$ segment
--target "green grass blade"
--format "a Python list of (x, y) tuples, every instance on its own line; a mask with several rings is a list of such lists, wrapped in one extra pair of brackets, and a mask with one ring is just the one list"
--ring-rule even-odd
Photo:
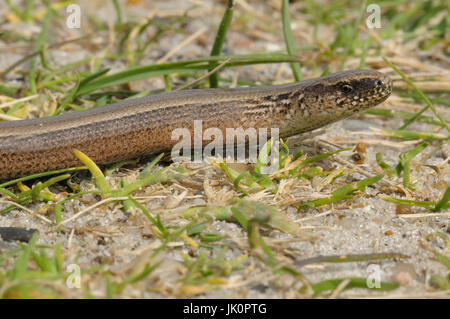
[(349, 199), (354, 197), (354, 192), (359, 190), (360, 191), (364, 191), (365, 187), (366, 187), (375, 183), (382, 179), (385, 175), (378, 175), (373, 177), (367, 178), (355, 183), (352, 183), (345, 185), (338, 189), (334, 191), (330, 197), (322, 198), (312, 201), (304, 203), (299, 206), (299, 209), (304, 209), (313, 208), (333, 203)]
[[(399, 283), (393, 282), (380, 282), (380, 288), (369, 288), (367, 285), (367, 278), (358, 278), (352, 277), (354, 278), (348, 278), (351, 281), (345, 286), (344, 290), (356, 288), (362, 288), (371, 290), (382, 291), (390, 291), (395, 289), (399, 287)], [(313, 285), (312, 288), (314, 292), (314, 296), (316, 296), (323, 292), (335, 290), (344, 280), (347, 280), (347, 278), (344, 278), (340, 279), (335, 279), (325, 280), (320, 282)]]
[(396, 138), (398, 138), (406, 140), (417, 140), (421, 139), (426, 140), (433, 140), (442, 141), (449, 140), (450, 136), (446, 136), (439, 134), (427, 132), (409, 131), (403, 130), (399, 130), (381, 129), (385, 132), (391, 134), (391, 137)]
[(429, 108), (430, 108), (441, 123), (447, 130), (450, 134), (450, 128), (446, 122), (437, 111), (433, 104), (431, 102), (419, 88), (401, 71), (394, 65), (385, 57), (383, 57), (384, 61), (398, 74), (401, 76), (404, 81), (410, 85), (413, 89), (422, 99), (426, 103), (426, 107), (425, 107), (403, 125), (400, 129), (401, 131), (407, 127), (418, 118)]
[[(45, 44), (47, 38), (50, 21), (53, 15), (53, 11), (48, 8), (47, 13), (44, 19), (44, 23), (43, 23), (41, 32), (37, 40), (34, 49), (38, 52), (42, 50)], [(33, 57), (30, 62), (29, 78), (30, 84), (30, 90), (32, 94), (37, 94), (37, 83), (36, 83), (38, 71), (36, 70), (37, 66), (37, 58)]]
[(398, 176), (398, 175), (397, 171), (393, 169), (393, 168), (383, 161), (382, 153), (378, 152), (377, 154), (376, 152), (376, 160), (378, 164), (383, 170), (383, 171), (389, 175), (394, 176)]
[(219, 64), (229, 60), (225, 67), (254, 64), (275, 63), (298, 61), (298, 57), (281, 54), (266, 53), (268, 54), (259, 54), (228, 56), (215, 56), (183, 61), (136, 67), (110, 75), (101, 77), (87, 84), (77, 92), (77, 97), (97, 90), (127, 83), (131, 81), (140, 80), (156, 76), (161, 76), (176, 73), (184, 73), (205, 70), (209, 69), (211, 62)]
[[(294, 45), (293, 35), (291, 27), (289, 11), (289, 0), (282, 0), (282, 18), (283, 32), (287, 51), (289, 55), (295, 56), (296, 54), (295, 43)], [(302, 76), (300, 65), (297, 61), (290, 64), (292, 69), (295, 81), (302, 81), (303, 77)]]
[(53, 175), (69, 172), (75, 172), (81, 170), (85, 170), (89, 168), (82, 166), (84, 167), (77, 167), (58, 170), (50, 171), (42, 173), (33, 174), (28, 176), (15, 179), (0, 184), (0, 188), (6, 187), (15, 184), (19, 182), (24, 182), (30, 180), (36, 179), (48, 176)]
[(122, 15), (120, 6), (117, 0), (112, 0), (113, 5), (116, 13), (116, 29), (117, 27), (119, 30), (122, 25)]
[(27, 267), (33, 251), (36, 245), (38, 237), (39, 236), (37, 232), (35, 233), (34, 233), (30, 241), (20, 253), (16, 260), (15, 264), (12, 270), (11, 276), (11, 280), (18, 279), (19, 279), (24, 276), (27, 270)]
[(231, 211), (234, 217), (242, 227), (246, 230), (248, 229), (248, 221), (245, 217), (241, 212), (241, 211), (234, 207), (231, 207)]
[[(221, 52), (224, 41), (230, 24), (232, 19), (234, 6), (233, 0), (228, 0), (228, 4), (220, 24), (210, 55), (213, 56), (219, 56)], [(214, 72), (209, 78), (210, 88), (218, 88), (218, 72)], [(218, 64), (211, 63), (208, 71), (211, 72)]]
[(450, 199), (450, 187), (447, 187), (447, 188), (441, 200), (438, 202), (433, 210), (437, 212), (447, 207), (447, 209), (450, 205), (448, 203)]
[(430, 144), (426, 143), (422, 143), (416, 147), (412, 150), (405, 154), (401, 154), (400, 157), (400, 164), (399, 162), (400, 167), (399, 167), (398, 171), (403, 170), (403, 184), (405, 187), (412, 188), (412, 186), (410, 183), (410, 164), (411, 160), (426, 148)]
[(99, 167), (86, 155), (82, 152), (76, 149), (72, 149), (75, 155), (81, 162), (87, 166), (92, 175), (94, 179), (96, 184), (102, 192), (104, 198), (108, 197), (111, 192), (111, 190), (107, 181), (105, 177)]

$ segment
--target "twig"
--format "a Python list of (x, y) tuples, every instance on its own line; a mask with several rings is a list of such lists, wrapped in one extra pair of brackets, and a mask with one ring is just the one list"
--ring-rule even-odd
[(17, 203), (11, 201), (5, 200), (0, 200), (0, 203), (4, 203), (13, 205), (21, 209), (22, 209), (28, 213), (33, 216), (35, 216), (47, 223), (50, 224), (54, 223), (50, 220), (23, 206)]
[(193, 81), (183, 86), (178, 88), (175, 90), (173, 91), (179, 91), (184, 90), (195, 85), (211, 75), (215, 73), (224, 67), (231, 59), (228, 58), (228, 59), (224, 61), (224, 62), (217, 66), (209, 72)]
[(184, 40), (170, 51), (166, 53), (167, 54), (157, 61), (157, 65), (165, 62), (177, 52), (181, 49), (186, 46), (192, 42), (204, 33), (207, 29), (205, 26)]
[(39, 94), (35, 94), (30, 96), (29, 96), (18, 99), (13, 100), (8, 102), (6, 102), (2, 104), (0, 104), (0, 109), (2, 109), (12, 105), (34, 99), (35, 98), (39, 96)]
[[(18, 66), (32, 58), (40, 54), (41, 50), (37, 50), (39, 51), (35, 51), (30, 54), (25, 56), (14, 63), (4, 71), (0, 74), (0, 79), (4, 78), (7, 74)], [(76, 42), (84, 39), (89, 37), (94, 33), (92, 33), (73, 39), (71, 39), (57, 43), (47, 46), (47, 49), (51, 49), (59, 47), (69, 43)]]

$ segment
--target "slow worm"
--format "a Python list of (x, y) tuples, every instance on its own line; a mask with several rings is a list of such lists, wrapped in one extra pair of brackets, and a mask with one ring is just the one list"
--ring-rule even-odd
[(0, 123), (0, 180), (10, 179), (39, 172), (76, 166), (80, 164), (72, 149), (79, 149), (97, 163), (109, 163), (170, 150), (178, 141), (172, 139), (172, 131), (177, 128), (185, 128), (193, 130), (193, 120), (202, 120), (203, 130), (212, 127), (218, 128), (225, 133), (225, 128), (279, 128), (280, 136), (287, 137), (318, 128), (379, 104), (388, 98), (392, 89), (390, 77), (375, 71), (345, 71), (315, 79), (284, 85), (249, 88), (225, 89), (201, 89), (161, 94), (117, 103), (80, 112), (67, 113), (60, 116)]

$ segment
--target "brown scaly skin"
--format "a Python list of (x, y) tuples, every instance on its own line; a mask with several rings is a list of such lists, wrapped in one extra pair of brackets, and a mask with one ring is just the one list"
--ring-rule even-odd
[[(212, 127), (219, 128), (225, 137), (225, 128), (279, 128), (281, 137), (287, 137), (318, 128), (379, 104), (388, 98), (391, 92), (391, 81), (389, 77), (376, 71), (345, 71), (316, 79), (285, 85), (250, 88), (193, 90), (158, 95), (121, 102), (99, 108), (47, 118), (0, 123), (0, 180), (10, 179), (44, 171), (66, 168), (81, 165), (72, 150), (79, 149), (97, 163), (109, 163), (170, 150), (179, 141), (170, 139), (175, 128), (187, 128), (192, 132), (194, 120), (203, 120), (203, 130)], [(211, 141), (204, 141), (205, 145)]]

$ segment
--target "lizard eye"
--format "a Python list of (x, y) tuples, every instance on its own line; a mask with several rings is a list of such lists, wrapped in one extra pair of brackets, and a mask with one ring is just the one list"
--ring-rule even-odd
[(348, 94), (352, 92), (353, 91), (353, 87), (349, 84), (344, 84), (342, 85), (341, 85), (340, 89), (343, 93)]

